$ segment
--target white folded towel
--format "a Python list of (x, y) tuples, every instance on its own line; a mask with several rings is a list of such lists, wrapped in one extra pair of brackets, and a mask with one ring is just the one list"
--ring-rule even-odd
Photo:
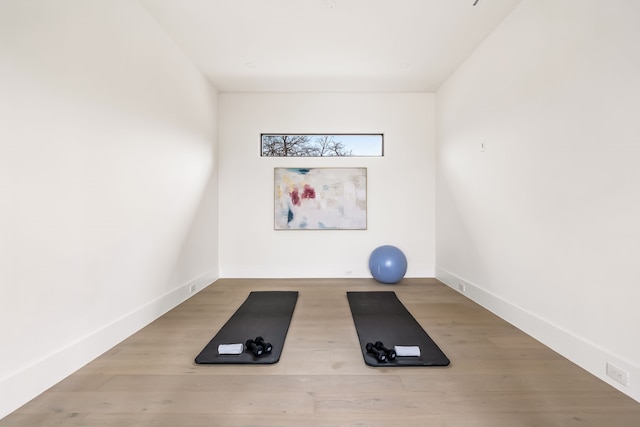
[(230, 354), (234, 355), (241, 354), (243, 351), (243, 344), (241, 343), (236, 343), (234, 344), (220, 344), (218, 347), (218, 353), (221, 354)]
[(398, 357), (412, 356), (417, 357), (415, 356), (420, 356), (420, 347), (418, 346), (399, 346), (397, 345), (393, 347)]

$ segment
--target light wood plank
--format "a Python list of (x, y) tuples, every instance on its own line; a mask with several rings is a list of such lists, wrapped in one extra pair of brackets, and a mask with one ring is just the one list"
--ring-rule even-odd
[[(640, 404), (595, 377), (435, 279), (406, 279), (396, 286), (381, 285), (370, 279), (224, 279), (216, 282), (0, 421), (0, 427), (139, 426), (179, 427), (200, 426), (276, 426), (280, 427), (323, 426), (483, 427), (548, 426), (636, 427), (640, 425)], [(453, 363), (448, 367), (372, 368), (364, 364), (345, 292), (357, 290), (393, 290)], [(274, 365), (195, 365), (194, 358), (253, 290), (298, 290), (299, 297), (280, 362)]]

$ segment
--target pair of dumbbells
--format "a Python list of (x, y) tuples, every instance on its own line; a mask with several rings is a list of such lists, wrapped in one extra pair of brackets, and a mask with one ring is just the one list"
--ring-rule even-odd
[(246, 342), (246, 348), (254, 354), (254, 356), (258, 357), (266, 353), (270, 353), (272, 351), (272, 347), (271, 343), (265, 342), (263, 336), (259, 336), (254, 339), (248, 339)]
[(378, 362), (385, 362), (395, 360), (397, 355), (394, 349), (387, 349), (381, 341), (378, 341), (374, 344), (370, 342), (366, 344), (366, 349), (367, 353), (373, 354)]

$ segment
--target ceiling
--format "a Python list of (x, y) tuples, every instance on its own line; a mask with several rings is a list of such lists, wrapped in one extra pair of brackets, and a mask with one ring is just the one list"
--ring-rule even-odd
[(138, 0), (143, 6), (220, 92), (434, 92), (521, 0), (476, 0), (445, 0)]

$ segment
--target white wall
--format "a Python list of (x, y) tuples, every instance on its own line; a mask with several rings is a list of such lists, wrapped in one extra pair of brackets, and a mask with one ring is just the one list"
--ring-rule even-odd
[[(221, 160), (219, 197), (220, 213), (220, 276), (226, 277), (370, 277), (367, 260), (372, 250), (382, 244), (396, 245), (403, 250), (408, 260), (407, 276), (433, 276), (435, 255), (434, 224), (434, 94), (238, 94), (224, 93), (219, 96), (219, 152)], [(274, 167), (368, 167), (368, 230), (324, 230), (318, 231), (274, 230)], [(384, 133), (385, 157), (315, 158), (260, 158), (260, 133)]]
[(457, 289), (459, 284), (467, 284), (467, 294), (606, 381), (605, 366), (609, 361), (631, 373), (632, 379), (630, 386), (613, 385), (640, 401), (640, 344), (636, 330), (640, 322), (640, 220), (640, 120), (640, 2), (629, 0), (600, 1), (596, 0), (525, 0), (455, 73), (437, 93), (438, 128), (437, 217), (437, 276)]
[(200, 289), (217, 277), (217, 192), (215, 148), (217, 94), (135, 0), (94, 1), (76, 0), (36, 1), (9, 0), (0, 4), (0, 265), (0, 418), (188, 297), (190, 283)]

